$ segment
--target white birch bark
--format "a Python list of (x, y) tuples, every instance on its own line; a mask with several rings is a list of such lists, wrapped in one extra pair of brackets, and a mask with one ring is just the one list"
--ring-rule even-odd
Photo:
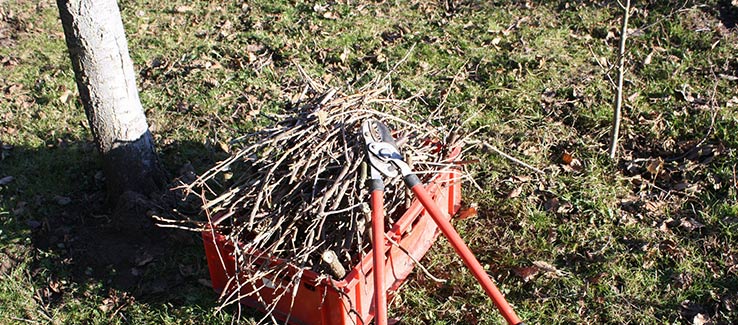
[(94, 136), (102, 156), (109, 197), (114, 202), (119, 195), (126, 191), (133, 191), (146, 194), (161, 188), (164, 182), (164, 174), (159, 165), (136, 85), (135, 72), (129, 54), (120, 12), (116, 0), (57, 0), (64, 32), (81, 98)]

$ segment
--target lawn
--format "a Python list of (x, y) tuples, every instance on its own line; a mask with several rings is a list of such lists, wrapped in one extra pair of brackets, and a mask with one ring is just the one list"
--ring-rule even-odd
[[(174, 1), (123, 0), (119, 1), (142, 100), (162, 161), (172, 177), (203, 172), (226, 156), (227, 141), (267, 123), (260, 112), (282, 112), (306, 85), (298, 65), (314, 80), (350, 92), (391, 71), (391, 96), (407, 101), (419, 115), (439, 109), (468, 120), (467, 128), (477, 139), (544, 172), (526, 168), (481, 145), (468, 152), (476, 184), (465, 184), (464, 202), (477, 205), (477, 215), (453, 222), (521, 318), (530, 324), (613, 323), (644, 324), (728, 324), (738, 322), (738, 9), (735, 0), (670, 2), (657, 0), (635, 2), (628, 28), (622, 129), (616, 160), (608, 157), (623, 10), (616, 1), (334, 1), (313, 3), (297, 1)], [(197, 234), (181, 231), (154, 233), (162, 249), (115, 257), (118, 247), (92, 246), (122, 233), (114, 215), (106, 209), (102, 168), (78, 94), (55, 3), (51, 1), (0, 0), (0, 263), (0, 323), (112, 323), (193, 324), (229, 322), (240, 313), (235, 306), (216, 313), (217, 297), (208, 286), (207, 268)], [(390, 316), (400, 318), (403, 324), (498, 324), (504, 321), (442, 237), (421, 262), (432, 275), (448, 280), (439, 284), (421, 272), (415, 272), (390, 303)], [(240, 321), (252, 322), (262, 315), (245, 312)]]

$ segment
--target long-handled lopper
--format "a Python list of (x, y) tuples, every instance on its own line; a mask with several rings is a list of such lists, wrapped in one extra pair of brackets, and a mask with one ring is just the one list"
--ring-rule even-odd
[[(399, 175), (391, 165), (385, 163), (383, 159), (367, 151), (367, 159), (370, 166), (370, 174), (367, 180), (371, 199), (371, 219), (373, 254), (374, 304), (375, 325), (387, 325), (387, 309), (386, 292), (384, 284), (385, 249), (384, 244), (384, 184), (382, 178), (383, 174), (392, 177)], [(394, 141), (388, 128), (383, 124), (369, 119), (362, 124), (362, 135), (365, 141), (367, 150), (373, 143), (390, 143), (394, 146)]]
[(438, 207), (419, 179), (403, 159), (387, 127), (382, 123), (376, 120), (366, 120), (362, 126), (362, 135), (365, 140), (368, 159), (371, 169), (371, 178), (368, 182), (370, 187), (372, 205), (372, 225), (374, 260), (375, 312), (375, 325), (386, 325), (386, 293), (384, 289), (384, 221), (383, 198), (384, 187), (381, 176), (394, 177), (400, 173), (406, 186), (410, 188), (455, 250), (491, 299), (507, 322), (512, 325), (518, 325), (523, 324), (471, 251)]

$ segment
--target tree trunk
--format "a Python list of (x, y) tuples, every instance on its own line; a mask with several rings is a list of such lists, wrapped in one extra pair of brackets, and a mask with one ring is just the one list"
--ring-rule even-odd
[(92, 132), (102, 156), (109, 203), (116, 204), (118, 199), (124, 192), (131, 191), (146, 195), (160, 191), (166, 182), (165, 174), (159, 163), (137, 90), (133, 65), (129, 53), (119, 9), (116, 0), (57, 0), (58, 6), (68, 48), (80, 95)]

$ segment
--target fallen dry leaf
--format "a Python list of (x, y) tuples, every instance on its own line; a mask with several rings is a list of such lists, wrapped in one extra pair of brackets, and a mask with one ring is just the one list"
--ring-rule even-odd
[(249, 52), (259, 52), (263, 50), (264, 49), (264, 45), (260, 44), (248, 44), (246, 47), (246, 51)]
[(0, 178), (0, 186), (9, 184), (10, 183), (14, 180), (14, 177), (12, 176), (6, 176), (2, 178)]
[(634, 93), (627, 97), (627, 101), (632, 103), (636, 101), (640, 94), (639, 92), (634, 92)]
[(105, 298), (102, 302), (103, 304), (98, 307), (101, 311), (106, 312), (110, 311), (111, 310), (115, 307), (115, 303), (114, 299), (109, 298)]
[(681, 289), (686, 289), (690, 287), (693, 283), (693, 276), (686, 272), (683, 272), (672, 276), (672, 279), (677, 287)]
[(462, 219), (460, 220), (477, 217), (478, 211), (477, 213), (476, 203), (472, 203), (468, 208), (464, 209), (462, 209), (459, 213), (458, 219)]
[(59, 98), (60, 102), (64, 104), (68, 103), (73, 94), (72, 90), (66, 89)]
[(698, 314), (694, 316), (693, 321), (693, 325), (700, 325), (711, 324), (709, 317), (709, 316), (706, 315), (702, 313), (698, 313)]
[(64, 196), (60, 196), (58, 195), (54, 197), (54, 198), (57, 204), (63, 206), (70, 204), (72, 200), (71, 199), (71, 198)]
[(568, 165), (572, 163), (573, 159), (573, 157), (572, 155), (568, 153), (564, 153), (562, 156), (562, 160), (564, 164)]
[(326, 19), (333, 20), (337, 20), (335, 19), (341, 18), (337, 14), (331, 11), (326, 11), (328, 12), (323, 13), (322, 17)]
[(685, 316), (687, 316), (696, 315), (700, 313), (704, 313), (704, 306), (701, 305), (696, 303), (689, 300), (684, 300), (680, 305), (681, 309), (681, 313)]
[(568, 171), (569, 172), (579, 172), (583, 170), (583, 166), (582, 162), (578, 159), (574, 158), (569, 165), (564, 165), (564, 170)]
[(345, 63), (347, 60), (350, 53), (350, 52), (347, 47), (344, 47), (342, 52), (339, 57), (339, 58), (342, 63)]
[(664, 164), (664, 162), (662, 158), (658, 157), (659, 158), (653, 159), (651, 160), (647, 166), (647, 171), (653, 175), (657, 175), (662, 169)]
[(659, 244), (658, 249), (666, 254), (672, 255), (672, 256), (676, 258), (680, 258), (684, 256), (685, 254), (685, 250), (680, 247), (677, 243), (671, 240), (665, 240), (660, 243)]
[(7, 126), (0, 129), (3, 131), (7, 134), (10, 135), (15, 135), (17, 133), (17, 129), (16, 129), (12, 127)]
[(543, 90), (545, 91), (541, 94), (541, 98), (544, 103), (550, 104), (555, 102), (555, 98), (556, 94), (555, 91), (548, 89)]
[(382, 53), (378, 53), (376, 57), (377, 64), (378, 63), (382, 63), (386, 61), (386, 56)]
[(573, 155), (566, 152), (564, 153), (563, 153), (561, 158), (563, 165), (563, 169), (568, 172), (579, 172), (583, 169), (583, 165), (581, 161), (578, 159), (573, 157)]
[(556, 210), (556, 212), (562, 214), (566, 214), (572, 211), (573, 211), (573, 205), (569, 202), (563, 202), (564, 203), (560, 203), (559, 207)]
[(218, 146), (219, 144), (220, 149), (226, 153), (230, 153), (230, 148), (227, 143), (226, 143), (222, 141), (218, 141)]
[(4, 66), (14, 66), (18, 64), (19, 62), (16, 58), (3, 56), (0, 56), (0, 64)]
[(647, 55), (643, 62), (643, 65), (649, 65), (652, 61), (652, 57), (654, 52), (653, 51)]
[(560, 204), (558, 198), (554, 197), (549, 199), (544, 203), (544, 210), (547, 211), (557, 211), (557, 208), (558, 210)]
[(562, 271), (557, 269), (556, 267), (549, 263), (544, 261), (534, 261), (533, 264), (541, 270), (546, 272), (548, 275), (563, 276), (566, 274)]
[(598, 65), (605, 66), (609, 66), (609, 63), (607, 58), (603, 56), (602, 56), (595, 58)]
[(248, 60), (249, 63), (251, 63), (255, 62), (258, 58), (253, 52), (247, 52)]
[(192, 12), (193, 10), (192, 6), (182, 5), (175, 8), (175, 10), (176, 13), (185, 13)]
[(523, 280), (525, 282), (527, 282), (531, 280), (538, 274), (540, 269), (538, 267), (532, 266), (534, 267), (526, 267), (516, 268), (512, 271), (514, 271), (516, 275), (520, 276)]
[(323, 5), (316, 3), (312, 8), (314, 12), (318, 13), (322, 13), (326, 12), (329, 8), (329, 5)]
[(58, 281), (53, 280), (51, 281), (50, 281), (48, 286), (50, 290), (54, 292), (55, 293), (60, 293), (62, 289), (62, 284)]
[(671, 218), (669, 218), (660, 223), (658, 230), (664, 232), (668, 232), (669, 230), (669, 225), (675, 221)]
[(704, 227), (704, 225), (692, 218), (683, 218), (680, 220), (680, 224), (679, 226), (689, 231), (693, 231)]
[(738, 97), (734, 96), (726, 102), (726, 106), (729, 107), (731, 107), (738, 106)]
[(507, 195), (508, 200), (519, 196), (522, 192), (522, 187), (518, 187), (514, 189)]

